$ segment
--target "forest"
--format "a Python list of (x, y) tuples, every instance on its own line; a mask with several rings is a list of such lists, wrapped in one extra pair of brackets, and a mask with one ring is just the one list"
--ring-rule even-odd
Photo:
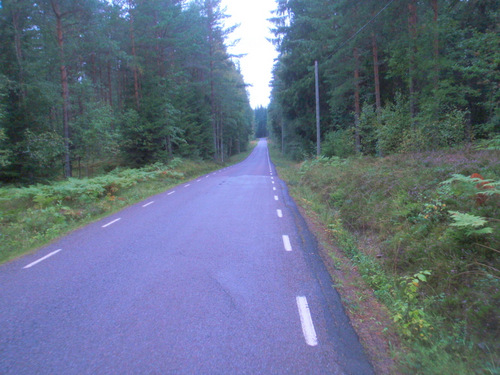
[(375, 0), (278, 0), (273, 24), (274, 42), (280, 54), (273, 73), (272, 100), (269, 109), (270, 128), (275, 139), (285, 152), (298, 160), (315, 152), (316, 135), (315, 114), (315, 60), (318, 64), (322, 151), (322, 155), (344, 157), (355, 154), (372, 155), (386, 155), (402, 152), (438, 150), (476, 141), (497, 142), (500, 129), (500, 71), (499, 2), (494, 0), (401, 0), (397, 1)]
[(245, 83), (237, 65), (227, 51), (226, 38), (233, 28), (225, 26), (225, 15), (218, 0), (116, 0), (112, 2), (104, 0), (9, 0), (0, 2), (0, 182), (28, 184), (46, 182), (63, 177), (91, 177), (96, 170), (107, 172), (117, 166), (140, 167), (158, 162), (168, 163), (174, 156), (223, 162), (229, 156), (245, 149), (252, 130), (253, 112), (250, 106)]

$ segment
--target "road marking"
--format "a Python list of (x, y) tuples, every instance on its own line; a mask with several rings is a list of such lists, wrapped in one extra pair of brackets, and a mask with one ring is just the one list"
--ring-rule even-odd
[(311, 315), (307, 300), (305, 296), (297, 296), (296, 298), (302, 329), (303, 334), (307, 345), (314, 346), (318, 345), (317, 337)]
[(55, 251), (54, 251), (39, 259), (29, 264), (22, 268), (25, 269), (29, 268), (56, 254), (62, 250), (63, 249), (59, 249)]
[(203, 180), (199, 179), (195, 182), (201, 182)]
[(274, 177), (271, 177), (271, 180), (274, 180)]
[(171, 195), (175, 193), (175, 191), (170, 191), (172, 192), (167, 193), (167, 195)]
[(187, 184), (183, 186), (186, 188), (190, 186), (190, 185), (191, 184)]
[(276, 195), (275, 194), (274, 198), (277, 202), (278, 199), (278, 196)]
[(288, 235), (283, 235), (282, 237), (285, 250), (288, 251), (292, 251), (292, 248), (289, 237)]
[(145, 204), (142, 206), (143, 208), (148, 206), (154, 203), (154, 201), (152, 201), (150, 202), (146, 204)]
[(276, 187), (273, 187), (273, 190), (276, 191)]
[(277, 213), (278, 217), (282, 218), (283, 217), (282, 210), (278, 209), (277, 208)]
[(104, 228), (111, 225), (120, 220), (122, 219), (120, 218), (118, 218), (102, 226), (102, 228)]
[(272, 180), (272, 184), (275, 184), (274, 180), (273, 182)]

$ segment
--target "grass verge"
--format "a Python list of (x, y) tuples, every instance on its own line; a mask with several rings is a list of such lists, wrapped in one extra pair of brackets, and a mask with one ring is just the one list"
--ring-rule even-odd
[[(102, 218), (149, 197), (167, 190), (185, 181), (221, 168), (221, 165), (210, 161), (197, 161), (175, 158), (167, 165), (160, 163), (138, 169), (117, 169), (107, 174), (89, 179), (70, 179), (46, 185), (36, 185), (20, 188), (6, 187), (0, 188), (0, 264), (36, 249), (75, 229)], [(252, 142), (249, 150), (231, 157), (225, 165), (235, 164), (245, 159), (255, 147), (256, 142)]]
[[(316, 159), (293, 165), (273, 150), (272, 156), (282, 178), (289, 184), (291, 193), (299, 205), (316, 216), (326, 230), (326, 234), (343, 252), (339, 255), (331, 249), (330, 256), (336, 268), (345, 273), (357, 272), (381, 303), (385, 305), (401, 341), (401, 347), (393, 347), (392, 354), (398, 363), (396, 372), (412, 374), (499, 374), (500, 290), (499, 254), (500, 250), (500, 190), (500, 153), (496, 151), (455, 151), (401, 155), (382, 158)], [(347, 310), (354, 314), (364, 306), (360, 301), (364, 293), (354, 291), (344, 302)], [(345, 282), (360, 283), (360, 279), (347, 277), (338, 282), (340, 289), (346, 288)]]

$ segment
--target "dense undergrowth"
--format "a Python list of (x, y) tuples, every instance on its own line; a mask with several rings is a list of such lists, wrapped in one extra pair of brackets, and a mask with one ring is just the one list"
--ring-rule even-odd
[(275, 152), (273, 158), (277, 164), (281, 177), (287, 181), (297, 201), (315, 211), (328, 228), (332, 237), (347, 255), (355, 262), (366, 283), (373, 289), (377, 298), (387, 306), (403, 344), (403, 352), (397, 355), (401, 372), (415, 374), (499, 374), (500, 332), (500, 151), (463, 151), (455, 150), (443, 152), (402, 154), (383, 158), (368, 157), (344, 159), (334, 158), (319, 158), (295, 164), (286, 161)]
[[(27, 187), (0, 187), (0, 263), (7, 261), (51, 241), (60, 236), (85, 224), (110, 214), (150, 196), (164, 191), (184, 181), (220, 168), (221, 165), (208, 161), (197, 161), (175, 158), (168, 164), (158, 163), (138, 169), (130, 169), (118, 168), (109, 173), (92, 178), (84, 179), (73, 178), (44, 185), (40, 184)], [(230, 158), (230, 164), (240, 161), (251, 152), (249, 151)]]

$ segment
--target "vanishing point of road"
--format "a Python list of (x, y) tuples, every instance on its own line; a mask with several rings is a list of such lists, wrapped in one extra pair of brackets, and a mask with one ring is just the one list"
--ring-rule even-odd
[(74, 232), (31, 254), (0, 266), (0, 374), (355, 374), (372, 374), (373, 370), (344, 311), (330, 278), (317, 252), (315, 241), (270, 160), (266, 141), (262, 139), (252, 153), (244, 162), (189, 181)]

